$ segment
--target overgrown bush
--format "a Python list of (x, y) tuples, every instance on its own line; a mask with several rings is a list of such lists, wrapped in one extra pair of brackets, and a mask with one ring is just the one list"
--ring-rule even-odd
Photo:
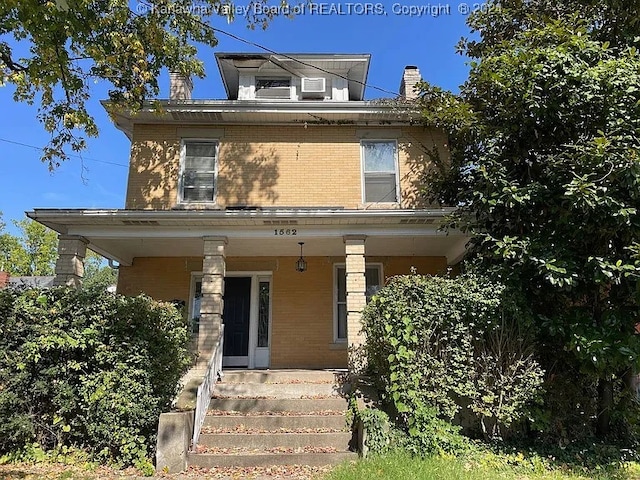
[(509, 299), (503, 286), (473, 275), (464, 275), (452, 278), (411, 275), (395, 277), (375, 295), (363, 313), (363, 329), (366, 335), (366, 358), (384, 398), (398, 414), (398, 418), (420, 451), (430, 451), (457, 447), (456, 429), (447, 422), (456, 419), (461, 422), (470, 417), (487, 438), (500, 437), (506, 428), (528, 415), (530, 408), (539, 395), (543, 373), (533, 354), (531, 335), (533, 326), (528, 316)]
[(143, 466), (153, 449), (159, 413), (168, 409), (176, 393), (179, 378), (190, 363), (188, 327), (179, 312), (171, 305), (157, 302), (145, 296), (125, 297), (98, 290), (77, 290), (62, 287), (46, 290), (0, 291), (0, 451), (9, 452), (35, 444), (46, 450), (64, 447), (86, 448), (97, 460)]

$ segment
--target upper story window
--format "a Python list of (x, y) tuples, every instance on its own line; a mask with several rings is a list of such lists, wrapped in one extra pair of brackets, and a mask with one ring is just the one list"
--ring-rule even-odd
[(291, 79), (288, 77), (256, 77), (255, 82), (255, 98), (276, 99), (291, 99)]
[(398, 171), (397, 150), (397, 144), (395, 140), (380, 140), (376, 141), (361, 141), (362, 153), (363, 177), (363, 198), (365, 203), (377, 202), (390, 203), (394, 203), (399, 201)]
[(215, 192), (217, 157), (218, 144), (216, 141), (196, 140), (184, 140), (182, 147), (182, 168), (180, 185), (181, 201), (186, 202), (213, 202), (215, 199)]

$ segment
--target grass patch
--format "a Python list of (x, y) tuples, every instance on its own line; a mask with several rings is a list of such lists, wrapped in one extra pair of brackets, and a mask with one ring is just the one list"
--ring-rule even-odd
[(408, 479), (417, 480), (486, 480), (490, 479), (521, 480), (571, 480), (640, 479), (640, 469), (637, 464), (621, 466), (604, 466), (593, 469), (580, 471), (574, 468), (552, 465), (539, 457), (526, 457), (522, 454), (502, 455), (490, 452), (474, 453), (467, 456), (456, 457), (448, 455), (436, 455), (423, 458), (413, 457), (404, 451), (395, 451), (381, 455), (374, 455), (354, 463), (339, 466), (323, 478), (323, 480), (358, 480), (367, 479), (404, 480)]

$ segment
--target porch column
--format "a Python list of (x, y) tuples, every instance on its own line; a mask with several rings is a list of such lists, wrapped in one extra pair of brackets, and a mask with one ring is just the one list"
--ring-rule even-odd
[(73, 235), (58, 235), (58, 257), (55, 268), (54, 286), (70, 286), (80, 288), (84, 274), (84, 262), (88, 240), (81, 236)]
[(198, 342), (198, 349), (199, 353), (198, 364), (205, 367), (211, 356), (216, 343), (219, 337), (222, 323), (225, 265), (225, 247), (227, 243), (227, 237), (204, 237), (204, 247), (202, 293)]
[(346, 259), (346, 286), (347, 326), (347, 339), (349, 347), (356, 347), (361, 346), (364, 342), (364, 336), (360, 333), (362, 325), (361, 322), (362, 311), (366, 304), (365, 255), (365, 241), (366, 237), (361, 235), (344, 236)]

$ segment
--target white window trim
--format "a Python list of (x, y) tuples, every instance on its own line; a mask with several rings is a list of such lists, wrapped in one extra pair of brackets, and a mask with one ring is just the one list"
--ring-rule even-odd
[[(338, 263), (333, 265), (333, 339), (334, 343), (346, 343), (348, 338), (338, 338), (338, 324), (339, 320), (338, 315), (338, 287), (337, 283), (338, 277), (338, 268), (345, 268), (346, 272), (346, 264), (342, 263)], [(348, 320), (348, 310), (347, 312), (347, 322)], [(345, 305), (346, 303), (346, 297), (345, 299)]]
[(188, 306), (187, 308), (189, 325), (191, 325), (194, 317), (193, 305), (195, 300), (196, 284), (198, 281), (202, 281), (203, 276), (203, 272), (192, 271), (190, 278), (190, 284), (189, 297), (187, 301)]
[[(397, 139), (387, 138), (368, 138), (360, 140), (361, 170), (361, 194), (362, 204), (365, 205), (383, 204), (397, 205), (401, 203), (400, 179), (399, 164), (399, 152)], [(386, 201), (370, 202), (366, 201), (365, 178), (364, 144), (367, 143), (377, 143), (375, 142), (395, 143), (395, 160), (394, 158), (395, 168), (396, 197), (394, 200)]]
[[(279, 100), (283, 101), (288, 100), (296, 100), (296, 91), (294, 85), (294, 78), (291, 76), (272, 74), (274, 75), (259, 74), (253, 75), (253, 99), (257, 101), (270, 101)], [(281, 99), (273, 98), (258, 98), (258, 90), (257, 86), (258, 80), (267, 79), (274, 79), (272, 80), (281, 79), (286, 79), (289, 78), (289, 98), (279, 98)]]
[[(181, 140), (179, 173), (178, 184), (177, 203), (180, 205), (217, 205), (218, 187), (219, 151), (220, 143), (219, 138), (206, 138), (198, 137), (196, 138), (182, 138)], [(184, 199), (184, 187), (183, 182), (186, 159), (186, 143), (198, 142), (215, 144), (214, 175), (213, 196), (213, 200), (209, 201), (190, 201)]]
[[(339, 268), (344, 268), (346, 273), (346, 263), (335, 263), (333, 266), (333, 340), (334, 344), (345, 344), (349, 340), (346, 338), (338, 338), (338, 289), (337, 280), (338, 276), (337, 273)], [(365, 262), (365, 269), (369, 267), (374, 267), (378, 268), (379, 276), (378, 281), (381, 288), (384, 284), (384, 280), (383, 263), (379, 262)], [(348, 310), (347, 315), (348, 317)]]

